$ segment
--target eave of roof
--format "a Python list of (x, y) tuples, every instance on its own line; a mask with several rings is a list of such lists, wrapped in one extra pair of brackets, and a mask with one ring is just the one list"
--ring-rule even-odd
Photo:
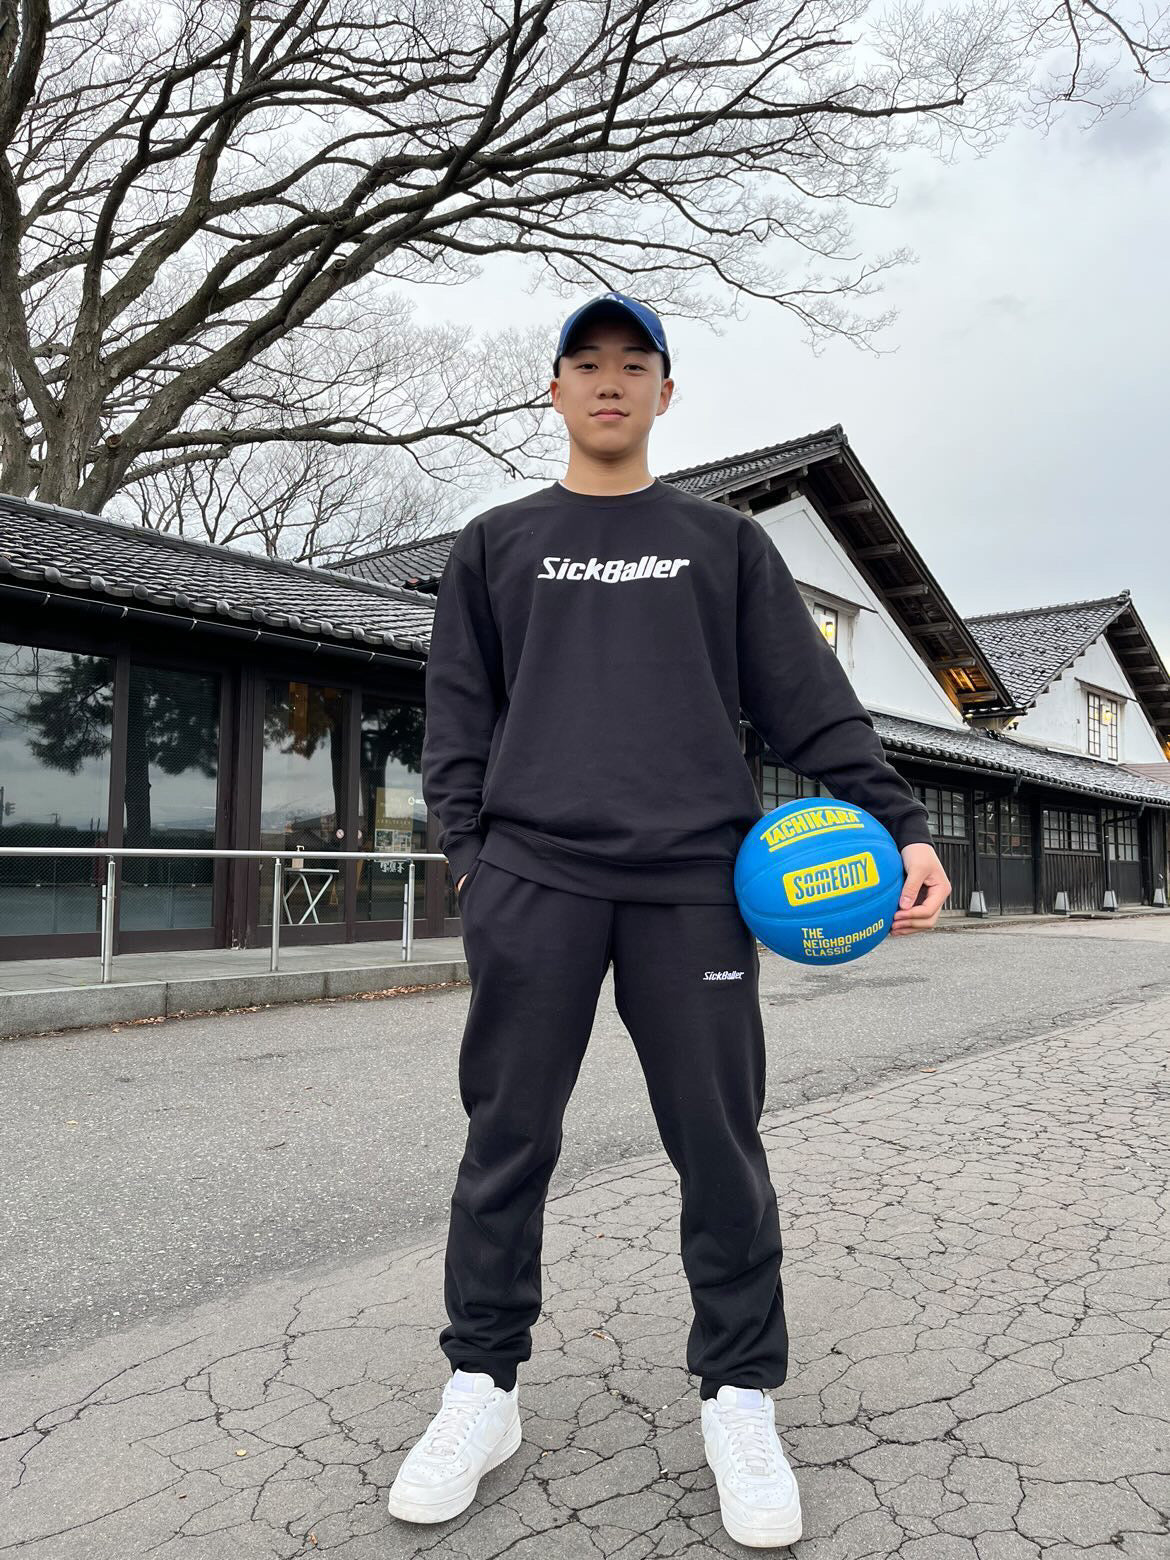
[[(332, 571), (184, 538), (36, 501), (0, 494), (0, 575), (18, 583), (17, 591), (85, 601), (151, 605), (185, 623), (209, 620), (288, 631), (288, 637), (360, 647), (389, 646), (417, 658), (428, 653), (433, 601), (410, 592)], [(94, 560), (85, 559), (87, 542), (93, 544)], [(284, 609), (271, 603), (283, 596)]]
[(446, 557), (451, 545), (460, 533), (460, 527), (347, 557), (337, 564), (338, 571), (352, 577), (373, 580), (431, 596), (436, 596)]
[(941, 760), (949, 766), (992, 772), (1057, 789), (1078, 792), (1105, 801), (1121, 801), (1170, 808), (1170, 784), (1088, 756), (1032, 746), (1012, 737), (976, 728), (945, 728), (873, 711), (871, 719), (886, 750)]
[(668, 473), (662, 480), (756, 515), (803, 492), (812, 498), (821, 518), (959, 710), (966, 715), (1004, 715), (1018, 712), (1012, 696), (913, 545), (851, 447), (840, 423), (794, 440)]

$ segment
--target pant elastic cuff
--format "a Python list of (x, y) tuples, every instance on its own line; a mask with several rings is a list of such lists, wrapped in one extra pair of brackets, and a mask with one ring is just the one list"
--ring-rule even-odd
[(485, 1372), (491, 1375), (495, 1385), (505, 1391), (511, 1391), (516, 1384), (517, 1376), (516, 1366), (498, 1362), (465, 1360), (449, 1361), (452, 1374), (458, 1369), (470, 1372)]
[(700, 1398), (704, 1400), (715, 1397), (720, 1387), (725, 1384), (732, 1384), (740, 1386), (750, 1386), (762, 1391), (767, 1395), (774, 1387), (760, 1384), (748, 1383), (741, 1381), (734, 1383), (726, 1383), (720, 1379), (702, 1378), (700, 1385)]

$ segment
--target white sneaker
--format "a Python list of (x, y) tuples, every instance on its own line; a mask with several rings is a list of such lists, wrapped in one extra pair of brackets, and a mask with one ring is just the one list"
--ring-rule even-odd
[(795, 1544), (802, 1534), (802, 1516), (796, 1478), (783, 1450), (775, 1426), (775, 1401), (760, 1389), (722, 1385), (715, 1397), (703, 1400), (701, 1414), (706, 1459), (715, 1475), (723, 1524), (729, 1535), (743, 1546), (765, 1548)]
[(427, 1523), (447, 1521), (462, 1512), (474, 1499), (481, 1476), (511, 1456), (520, 1446), (521, 1430), (518, 1408), (518, 1382), (508, 1393), (495, 1385), (490, 1373), (455, 1370), (442, 1390), (442, 1406), (403, 1460), (387, 1496), (390, 1513), (406, 1521)]

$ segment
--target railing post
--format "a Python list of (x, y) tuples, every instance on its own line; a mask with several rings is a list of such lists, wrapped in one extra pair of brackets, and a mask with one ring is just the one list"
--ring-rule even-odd
[(277, 972), (279, 965), (280, 922), (282, 906), (282, 890), (283, 860), (278, 855), (274, 860), (270, 968), (270, 972)]
[(405, 900), (402, 947), (402, 961), (408, 961), (411, 957), (413, 942), (414, 899), (415, 887), (415, 862), (412, 856), (408, 861), (407, 881), (405, 887)]
[[(105, 953), (106, 943), (106, 904), (108, 892), (108, 883), (103, 880), (100, 885), (99, 894), (99, 979), (104, 982), (106, 961)], [(56, 895), (54, 890), (54, 904), (56, 899)]]
[(102, 898), (101, 967), (101, 984), (110, 983), (112, 979), (113, 943), (114, 936), (116, 864), (113, 856), (108, 856), (106, 878)]

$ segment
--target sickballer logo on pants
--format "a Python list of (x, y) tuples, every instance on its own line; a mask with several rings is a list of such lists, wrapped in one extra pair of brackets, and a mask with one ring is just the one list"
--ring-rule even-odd
[(745, 970), (726, 970), (718, 971), (708, 970), (702, 977), (704, 981), (713, 981), (740, 980), (745, 974)]

